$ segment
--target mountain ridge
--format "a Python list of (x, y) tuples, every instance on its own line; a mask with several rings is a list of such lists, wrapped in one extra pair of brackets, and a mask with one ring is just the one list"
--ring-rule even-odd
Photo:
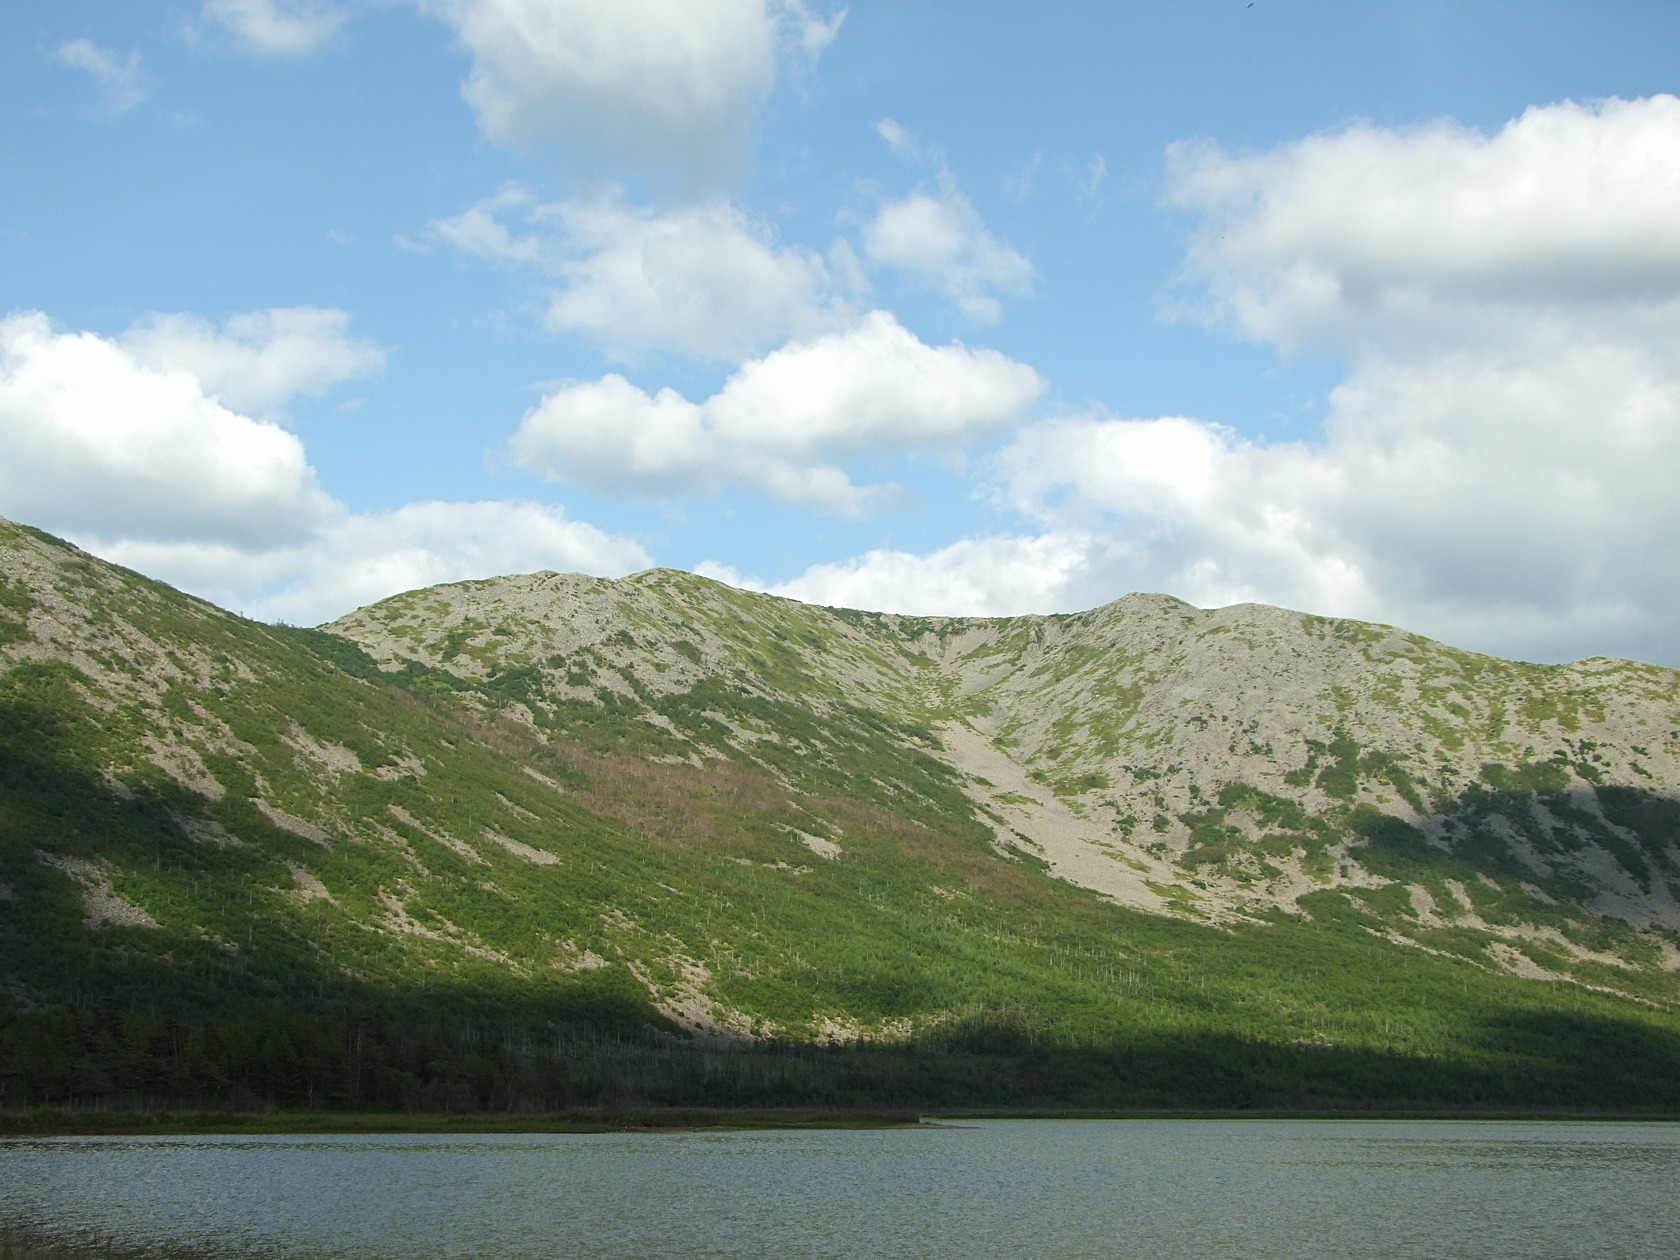
[[(998, 826), (1044, 848), (1036, 820), (1063, 800), (1111, 845), (1170, 880), (1172, 863), (1161, 863), (1163, 843), (1177, 857), (1200, 830), (1200, 848), (1217, 857), (1218, 837), (1208, 816), (1234, 783), (1319, 811), (1363, 804), (1419, 828), (1438, 843), (1462, 813), (1450, 800), (1468, 789), (1531, 781), (1552, 788), (1544, 817), (1480, 830), (1474, 838), (1546, 874), (1598, 884), (1593, 904), (1601, 911), (1666, 928), (1680, 927), (1680, 908), (1664, 875), (1634, 853), (1573, 863), (1554, 838), (1567, 825), (1578, 840), (1615, 834), (1595, 791), (1608, 774), (1621, 791), (1680, 784), (1680, 704), (1676, 676), (1656, 666), (1599, 658), (1559, 666), (1529, 665), (1454, 649), (1392, 627), (1322, 618), (1254, 603), (1202, 611), (1169, 596), (1133, 594), (1084, 613), (1011, 618), (904, 617), (781, 602), (762, 627), (817, 640), (827, 670), (802, 669), (812, 704), (855, 686), (904, 719), (970, 737), (965, 774), (1010, 746), (1036, 787), (1019, 785), (1009, 794), (1034, 802), (975, 800)], [(667, 569), (616, 581), (541, 574), (476, 581), (402, 595), (330, 623), (384, 664), (415, 661), (490, 681), (517, 675), (556, 695), (585, 697), (595, 684), (538, 658), (588, 652), (603, 660), (615, 696), (635, 697), (613, 671), (653, 667), (638, 685), (653, 694), (692, 686), (702, 662), (623, 643), (624, 624), (589, 605), (601, 601), (630, 623), (698, 637), (700, 658), (749, 686), (762, 660), (742, 659), (743, 635), (705, 637), (683, 614), (731, 589)], [(1103, 890), (1159, 910), (1172, 900), (1111, 872)], [(538, 593), (564, 583), (561, 618), (537, 616)], [(1318, 849), (1277, 858), (1292, 860), (1295, 892), (1322, 884), (1302, 866)], [(1064, 846), (1067, 863), (1091, 867), (1091, 841)], [(429, 642), (411, 613), (416, 599), (439, 632)], [(1147, 808), (1154, 838), (1131, 844)], [(1021, 678), (1042, 694), (1040, 704), (1022, 694)], [(1659, 714), (1639, 712), (1642, 702), (1666, 704)], [(1047, 832), (1066, 832), (1067, 810)]]

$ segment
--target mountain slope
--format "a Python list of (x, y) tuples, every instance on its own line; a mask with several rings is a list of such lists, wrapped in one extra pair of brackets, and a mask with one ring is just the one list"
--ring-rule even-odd
[(661, 570), (614, 582), (545, 573), (411, 592), (315, 632), (250, 623), (21, 527), (0, 525), (0, 969), (8, 1010), (0, 1037), (0, 1097), (207, 1096), (335, 1105), (552, 1105), (558, 1101), (893, 1102), (995, 1105), (1250, 1105), (1302, 1099), (1678, 1104), (1669, 833), (1673, 814), (1675, 676), (1643, 666), (1599, 661), (1549, 672), (1473, 657), (1386, 630), (1253, 608), (1203, 613), (1162, 597), (1135, 596), (1077, 618), (904, 619), (808, 607)]
[[(662, 757), (747, 756), (803, 789), (840, 748), (861, 739), (860, 713), (887, 715), (910, 730), (911, 745), (952, 768), (998, 845), (1045, 859), (1058, 874), (1138, 908), (1197, 914), (1218, 921), (1277, 908), (1298, 913), (1302, 895), (1346, 888), (1368, 914), (1417, 942), (1454, 943), (1526, 975), (1641, 961), (1680, 964), (1673, 846), (1680, 838), (1680, 686), (1673, 671), (1626, 661), (1593, 660), (1557, 667), (1525, 665), (1455, 650), (1394, 629), (1249, 605), (1204, 612), (1163, 596), (1135, 595), (1078, 616), (990, 619), (906, 618), (821, 609), (733, 590), (686, 574), (657, 570), (617, 582), (541, 573), (411, 593), (358, 612), (331, 626), (387, 667), (447, 669), (536, 730), (565, 729), (602, 708), (656, 736)], [(807, 744), (788, 738), (789, 722), (754, 714), (752, 706), (794, 702), (835, 729)], [(865, 789), (888, 803), (896, 780), (885, 775)]]

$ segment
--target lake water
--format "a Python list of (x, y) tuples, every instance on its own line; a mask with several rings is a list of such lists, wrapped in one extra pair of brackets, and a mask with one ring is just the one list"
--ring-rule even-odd
[(659, 1257), (910, 1257), (1168, 1260), (1209, 1257), (1362, 1260), (1571, 1260), (1680, 1257), (1680, 1125), (1555, 1122), (1170, 1121), (977, 1121), (957, 1127), (896, 1130), (685, 1134), (349, 1137), (80, 1138), (0, 1141), (0, 1219), (47, 1231), (228, 1256), (389, 1258), (393, 1260), (611, 1260)]

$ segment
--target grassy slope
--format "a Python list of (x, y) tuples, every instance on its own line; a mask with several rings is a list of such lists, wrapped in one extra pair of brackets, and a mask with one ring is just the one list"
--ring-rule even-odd
[[(949, 771), (919, 749), (914, 715), (847, 701), (815, 713), (790, 676), (776, 695), (709, 682), (651, 701), (679, 731), (729, 746), (707, 723), (756, 721), (798, 739), (690, 765), (649, 760), (690, 748), (605, 698), (550, 705), (534, 726), (487, 702), (461, 704), (462, 676), (417, 668), (393, 680), (341, 639), (248, 623), (37, 536), (4, 526), (12, 564), (5, 594), (11, 667), (0, 678), (0, 955), (11, 1005), (0, 1067), (5, 1102), (135, 1094), (266, 1099), (301, 1105), (509, 1106), (638, 1101), (670, 1104), (1259, 1105), (1308, 1100), (1677, 1106), (1680, 1027), (1670, 1009), (1573, 986), (1517, 981), (1456, 959), (1388, 945), (1363, 928), (1353, 902), (1303, 921), (1218, 927), (1125, 911), (997, 854)], [(87, 927), (88, 886), (103, 882), (159, 925)], [(688, 1039), (680, 1024), (754, 1030), (765, 1041), (731, 1048)], [(843, 859), (816, 859), (786, 828), (844, 835)], [(486, 829), (559, 860), (538, 864), (485, 836)], [(223, 791), (217, 800), (182, 785), (199, 773), (186, 749)], [(319, 841), (257, 808), (254, 799), (320, 829)], [(767, 664), (795, 670), (799, 654), (760, 644)], [(79, 879), (37, 855), (84, 860)], [(816, 1044), (862, 1032), (861, 1045)]]

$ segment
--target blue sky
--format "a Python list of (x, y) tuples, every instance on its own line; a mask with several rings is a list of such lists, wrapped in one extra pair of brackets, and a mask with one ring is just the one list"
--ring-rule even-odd
[(1680, 102), (1674, 101), (1680, 10), (1669, 4), (879, 4), (741, 0), (210, 0), (126, 4), (19, 1), (0, 14), (0, 511), (253, 615), (314, 623), (412, 585), (540, 567), (614, 574), (661, 563), (824, 603), (971, 615), (1076, 609), (1149, 588), (1208, 605), (1254, 600), (1398, 623), (1469, 647), (1542, 660), (1615, 653), (1680, 664), (1673, 582), (1680, 536)]

